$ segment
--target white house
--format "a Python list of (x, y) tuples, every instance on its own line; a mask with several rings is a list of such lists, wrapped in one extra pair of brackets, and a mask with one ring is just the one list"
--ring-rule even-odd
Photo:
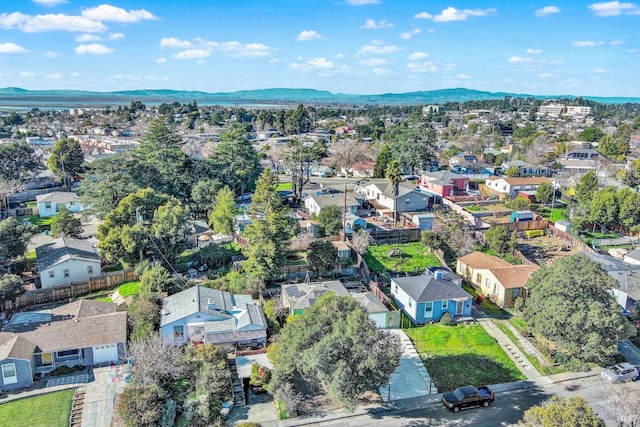
[(101, 275), (101, 262), (97, 249), (92, 246), (88, 241), (68, 238), (59, 238), (52, 242), (41, 245), (36, 248), (37, 263), (41, 281), (42, 288), (50, 288), (54, 286), (75, 282), (87, 282), (91, 276)]
[(380, 182), (356, 187), (356, 191), (368, 200), (377, 209), (387, 209), (393, 212), (395, 205), (395, 201), (397, 198), (397, 212), (407, 212), (424, 211), (428, 209), (430, 205), (434, 203), (435, 195), (417, 191), (414, 184), (400, 183), (398, 187), (398, 195), (394, 198), (393, 187), (389, 182)]
[(494, 177), (486, 178), (485, 184), (488, 189), (501, 198), (514, 199), (520, 192), (529, 191), (536, 191), (539, 185), (543, 182), (549, 182), (549, 179), (541, 177)]
[(328, 206), (337, 206), (343, 209), (346, 203), (347, 213), (357, 214), (360, 204), (358, 200), (351, 195), (347, 194), (345, 203), (345, 193), (338, 193), (336, 194), (328, 194), (312, 195), (307, 197), (303, 200), (305, 207), (310, 214), (318, 215), (321, 209)]
[(43, 194), (36, 196), (36, 201), (40, 217), (48, 217), (55, 216), (59, 211), (63, 207), (72, 212), (79, 212), (83, 210), (83, 207), (80, 203), (78, 195), (72, 192), (54, 192)]

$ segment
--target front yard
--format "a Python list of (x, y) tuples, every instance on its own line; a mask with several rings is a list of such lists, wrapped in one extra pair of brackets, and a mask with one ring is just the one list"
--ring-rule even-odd
[(526, 378), (493, 338), (479, 324), (467, 325), (448, 326), (437, 324), (433, 324), (404, 330), (413, 342), (436, 386), (440, 392), (449, 391), (464, 385), (475, 385), (494, 384), (522, 380)]
[(74, 390), (70, 389), (57, 392), (45, 394), (18, 400), (0, 405), (0, 424), (4, 427), (18, 427), (31, 426), (54, 427), (67, 427), (69, 424), (69, 419), (71, 412), (72, 401)]
[(418, 242), (403, 244), (390, 244), (386, 245), (370, 246), (368, 252), (364, 255), (364, 259), (371, 272), (382, 272), (386, 271), (401, 272), (423, 272), (428, 267), (437, 266), (441, 266), (440, 260), (423, 245)]

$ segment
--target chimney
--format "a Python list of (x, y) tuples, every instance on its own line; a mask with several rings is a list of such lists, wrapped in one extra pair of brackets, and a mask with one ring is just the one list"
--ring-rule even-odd
[(209, 298), (207, 302), (207, 306), (209, 310), (214, 310), (216, 309), (215, 302), (210, 299), (212, 298)]

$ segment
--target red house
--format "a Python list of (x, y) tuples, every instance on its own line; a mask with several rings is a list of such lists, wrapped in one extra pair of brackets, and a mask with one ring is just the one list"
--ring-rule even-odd
[(469, 178), (449, 171), (439, 171), (437, 172), (430, 172), (422, 174), (418, 184), (419, 188), (425, 190), (435, 193), (441, 196), (450, 196), (454, 195), (455, 191), (468, 191), (469, 185)]

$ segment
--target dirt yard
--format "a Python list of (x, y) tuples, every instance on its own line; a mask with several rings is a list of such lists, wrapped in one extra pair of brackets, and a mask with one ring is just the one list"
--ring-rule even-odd
[(579, 253), (581, 251), (578, 247), (572, 246), (567, 242), (554, 236), (543, 236), (532, 238), (518, 238), (518, 248), (526, 257), (542, 265), (548, 265), (552, 264), (558, 259), (565, 256)]

